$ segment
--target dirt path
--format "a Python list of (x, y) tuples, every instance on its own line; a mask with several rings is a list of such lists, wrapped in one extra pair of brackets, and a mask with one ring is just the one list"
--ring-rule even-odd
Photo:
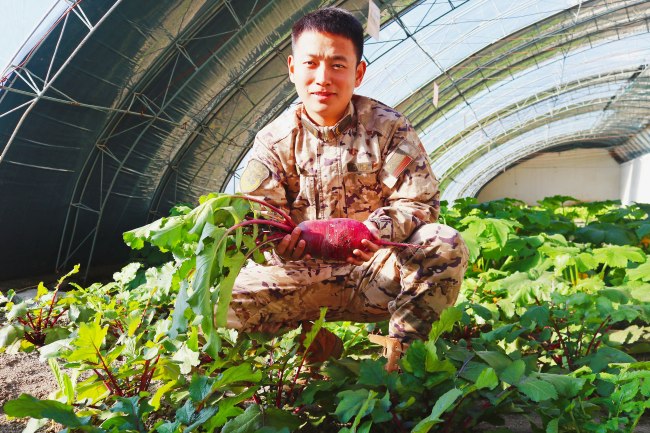
[(47, 363), (40, 362), (37, 353), (27, 354), (23, 353), (13, 354), (2, 353), (0, 357), (0, 433), (20, 433), (25, 426), (25, 422), (20, 420), (9, 420), (1, 409), (6, 401), (17, 398), (21, 393), (27, 393), (42, 399), (47, 398), (49, 393), (59, 388)]

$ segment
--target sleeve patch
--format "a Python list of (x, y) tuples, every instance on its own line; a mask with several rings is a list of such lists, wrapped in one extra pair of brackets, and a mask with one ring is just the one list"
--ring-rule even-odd
[(270, 174), (270, 170), (261, 162), (253, 159), (249, 161), (240, 179), (240, 191), (244, 193), (249, 193), (255, 191)]
[(408, 166), (415, 158), (411, 147), (407, 145), (402, 145), (389, 155), (383, 168), (384, 174), (383, 179), (383, 183), (391, 189), (396, 184), (399, 177)]

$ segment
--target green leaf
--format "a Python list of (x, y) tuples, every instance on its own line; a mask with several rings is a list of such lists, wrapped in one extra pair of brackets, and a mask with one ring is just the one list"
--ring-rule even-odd
[(258, 404), (253, 404), (246, 409), (243, 413), (227, 422), (223, 427), (221, 433), (253, 433), (258, 429), (262, 427), (262, 413)]
[(360, 364), (359, 378), (358, 383), (362, 385), (377, 387), (385, 384), (388, 377), (388, 374), (385, 369), (382, 361), (378, 360), (363, 360)]
[(271, 407), (267, 407), (264, 412), (263, 422), (264, 426), (272, 427), (276, 431), (282, 431), (286, 428), (286, 431), (295, 431), (303, 422), (300, 418), (286, 411)]
[(119, 397), (117, 401), (110, 411), (116, 413), (124, 413), (124, 416), (118, 416), (107, 419), (102, 425), (102, 427), (110, 431), (114, 425), (118, 427), (120, 431), (131, 430), (141, 431), (144, 427), (143, 419), (144, 415), (151, 412), (154, 408), (145, 401), (140, 402), (140, 396), (134, 396), (129, 398)]
[(10, 310), (6, 315), (6, 318), (8, 321), (12, 321), (18, 318), (23, 318), (26, 314), (28, 310), (27, 302), (21, 302), (17, 304), (13, 304)]
[(638, 248), (627, 245), (623, 246), (619, 245), (610, 245), (610, 246), (599, 248), (593, 250), (594, 258), (600, 263), (606, 264), (609, 267), (627, 268), (628, 261), (639, 263), (645, 262), (645, 256), (642, 251)]
[(189, 387), (189, 394), (192, 401), (196, 403), (200, 402), (206, 398), (211, 392), (212, 386), (216, 379), (209, 377), (195, 374), (192, 378)]
[(188, 425), (183, 431), (183, 433), (189, 433), (201, 426), (205, 423), (216, 414), (218, 410), (218, 406), (208, 406), (193, 415), (191, 424)]
[(203, 332), (207, 334), (214, 332), (213, 307), (211, 289), (213, 282), (213, 278), (217, 276), (215, 259), (220, 242), (226, 230), (222, 228), (219, 228), (210, 223), (206, 223), (203, 228), (197, 249), (196, 260), (196, 269), (192, 285), (193, 294), (188, 298), (188, 302), (197, 316), (202, 316), (201, 324)]
[(505, 354), (500, 352), (492, 351), (476, 351), (476, 354), (482, 359), (491, 367), (496, 371), (500, 372), (511, 365), (514, 362)]
[(649, 260), (635, 268), (629, 269), (627, 270), (627, 274), (630, 280), (636, 281), (641, 280), (646, 282), (650, 282), (650, 260)]
[(432, 410), (430, 415), (422, 420), (412, 429), (412, 433), (427, 433), (433, 425), (443, 422), (439, 417), (452, 406), (458, 398), (463, 394), (461, 390), (453, 388), (441, 396), (436, 402)]
[(517, 388), (530, 399), (536, 402), (539, 402), (558, 398), (557, 391), (553, 385), (542, 380), (530, 378), (520, 383), (516, 384)]
[(459, 308), (453, 307), (449, 307), (442, 312), (438, 321), (434, 322), (428, 336), (428, 341), (436, 342), (440, 336), (445, 332), (448, 332), (452, 330), (454, 325), (461, 320), (462, 316), (462, 312)]
[(548, 305), (543, 305), (539, 306), (535, 306), (529, 307), (526, 311), (520, 318), (520, 323), (522, 327), (529, 328), (538, 327), (542, 328), (548, 325), (550, 317), (550, 311)]
[(327, 309), (325, 306), (320, 309), (320, 314), (319, 318), (313, 324), (310, 330), (306, 332), (305, 337), (302, 343), (304, 350), (305, 348), (305, 353), (308, 351), (316, 336), (322, 327), (325, 320)]
[(560, 419), (556, 418), (549, 421), (546, 427), (545, 433), (558, 433), (559, 431), (559, 420)]
[[(17, 399), (6, 402), (3, 408), (4, 413), (10, 416), (19, 418), (28, 417), (39, 419), (45, 418), (50, 419), (63, 425), (69, 427), (78, 427), (87, 426), (91, 417), (85, 417), (81, 418), (77, 417), (72, 406), (53, 400), (40, 400), (28, 394), (21, 394)], [(87, 431), (99, 431), (99, 429), (91, 429)]]
[(251, 382), (256, 383), (262, 380), (262, 372), (258, 370), (254, 372), (252, 365), (248, 363), (244, 363), (228, 368), (220, 374), (213, 385), (213, 389), (220, 389), (234, 383), (241, 382)]
[(421, 378), (426, 375), (426, 363), (428, 356), (428, 350), (424, 343), (420, 340), (415, 340), (408, 348), (402, 359), (402, 363), (404, 370), (416, 376)]
[(138, 271), (142, 266), (142, 264), (137, 262), (133, 262), (123, 267), (119, 272), (114, 272), (113, 277), (114, 281), (121, 285), (122, 287), (126, 287), (136, 276)]
[(240, 252), (235, 254), (224, 259), (224, 264), (228, 269), (228, 275), (217, 285), (218, 301), (214, 319), (217, 327), (225, 327), (227, 323), (228, 308), (232, 298), (232, 290), (236, 279), (246, 261), (246, 256)]
[(60, 390), (65, 398), (67, 403), (71, 404), (75, 402), (74, 393), (74, 386), (71, 379), (69, 375), (62, 373), (58, 363), (54, 358), (48, 359), (48, 364), (54, 375)]
[(574, 377), (566, 375), (543, 373), (537, 373), (536, 377), (554, 386), (559, 396), (567, 398), (572, 398), (578, 395), (585, 383), (587, 379)]
[(526, 364), (523, 360), (519, 359), (514, 361), (501, 372), (499, 376), (505, 382), (511, 385), (516, 385), (520, 381), (524, 374), (526, 370)]
[(605, 346), (600, 348), (589, 361), (588, 364), (593, 372), (597, 373), (606, 369), (610, 363), (631, 363), (636, 362), (636, 359), (629, 355), (615, 348)]
[(258, 387), (252, 387), (237, 395), (220, 400), (218, 404), (218, 412), (205, 424), (206, 431), (211, 431), (222, 426), (230, 419), (241, 415), (244, 411), (240, 408), (236, 406), (246, 400), (250, 399), (257, 391)]
[(477, 389), (489, 388), (491, 390), (495, 388), (498, 384), (499, 380), (493, 368), (489, 367), (482, 371), (477, 380), (476, 385)]
[(199, 359), (199, 352), (192, 351), (184, 342), (181, 347), (172, 357), (172, 359), (180, 364), (180, 370), (182, 374), (190, 374), (192, 367), (198, 366), (200, 362)]
[(81, 323), (78, 332), (78, 337), (70, 342), (77, 348), (67, 356), (67, 360), (71, 362), (78, 361), (84, 361), (95, 365), (99, 364), (100, 349), (104, 342), (108, 331), (108, 325), (100, 327), (100, 318), (99, 316), (91, 323)]
[(179, 291), (174, 304), (174, 310), (172, 316), (172, 323), (169, 332), (169, 336), (173, 339), (177, 338), (179, 334), (186, 332), (188, 325), (188, 320), (186, 316), (186, 311), (191, 308), (190, 304), (188, 302), (189, 297), (188, 293), (189, 283), (185, 280), (180, 283)]
[(650, 284), (645, 283), (635, 287), (630, 287), (630, 296), (634, 299), (640, 302), (645, 303), (650, 302)]
[(0, 329), (0, 348), (7, 347), (15, 341), (20, 338), (24, 335), (22, 328), (9, 324), (1, 328)]
[(371, 395), (376, 393), (367, 389), (359, 389), (357, 390), (350, 390), (342, 391), (337, 394), (337, 398), (340, 400), (335, 411), (335, 413), (341, 422), (347, 422), (358, 414), (365, 405), (367, 409), (367, 401)]

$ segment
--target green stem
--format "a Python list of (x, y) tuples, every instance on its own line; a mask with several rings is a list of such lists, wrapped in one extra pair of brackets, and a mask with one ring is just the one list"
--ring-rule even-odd
[(507, 258), (502, 265), (501, 264), (500, 270), (503, 270), (505, 266), (506, 266), (512, 261), (514, 257), (512, 256), (508, 256)]
[(601, 280), (604, 280), (605, 276), (605, 272), (607, 268), (607, 264), (606, 263), (603, 265), (603, 269), (602, 269), (600, 274)]

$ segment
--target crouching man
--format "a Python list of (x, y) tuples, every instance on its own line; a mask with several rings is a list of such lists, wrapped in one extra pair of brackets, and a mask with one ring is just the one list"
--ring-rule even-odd
[[(292, 28), (292, 53), (288, 59), (289, 78), (295, 85), (301, 103), (262, 129), (257, 135), (249, 162), (242, 175), (240, 187), (242, 192), (262, 199), (287, 211), (296, 223), (306, 220), (346, 217), (361, 221), (378, 237), (391, 241), (418, 244), (421, 248), (381, 248), (366, 239), (363, 250), (355, 250), (345, 263), (330, 263), (308, 257), (298, 227), (278, 243), (268, 264), (245, 267), (236, 280), (227, 325), (238, 330), (276, 332), (318, 318), (321, 307), (328, 307), (327, 319), (366, 322), (389, 320), (389, 336), (381, 341), (386, 348), (387, 370), (395, 371), (400, 354), (412, 340), (426, 338), (432, 324), (444, 309), (456, 301), (467, 264), (468, 251), (458, 232), (437, 222), (439, 210), (438, 182), (431, 169), (427, 155), (414, 129), (403, 115), (376, 100), (353, 94), (365, 75), (366, 65), (362, 59), (363, 27), (351, 14), (339, 8), (325, 8), (305, 15)], [(341, 343), (323, 330), (317, 337), (326, 355), (340, 355)]]

